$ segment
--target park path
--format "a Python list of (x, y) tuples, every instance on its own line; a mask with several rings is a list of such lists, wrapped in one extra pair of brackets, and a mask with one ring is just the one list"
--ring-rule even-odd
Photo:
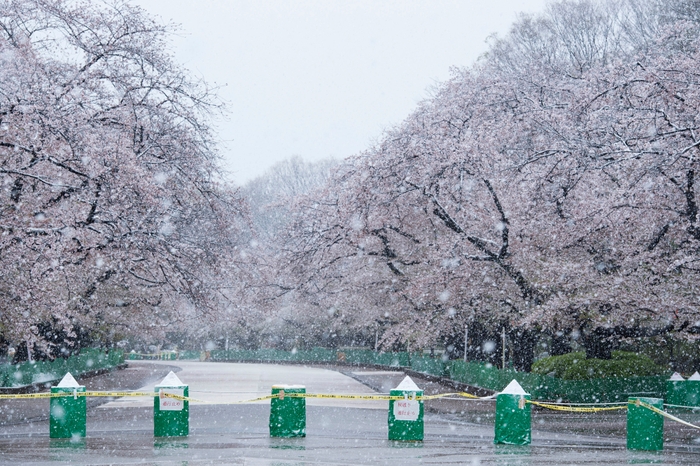
[[(190, 397), (212, 404), (225, 404), (252, 399), (270, 394), (272, 384), (305, 385), (307, 393), (342, 394), (373, 394), (378, 393), (350, 377), (329, 369), (295, 365), (184, 361), (162, 361), (163, 366), (176, 366), (181, 369), (176, 374), (184, 384), (188, 384)], [(329, 399), (315, 399), (311, 398), (306, 400), (308, 406), (325, 406), (388, 410), (388, 401)], [(153, 397), (125, 397), (102, 405), (101, 409), (133, 407), (153, 407)], [(158, 364), (158, 361), (129, 361), (129, 365), (150, 364)], [(140, 387), (137, 391), (152, 391), (157, 382)], [(269, 404), (269, 400), (258, 402)]]

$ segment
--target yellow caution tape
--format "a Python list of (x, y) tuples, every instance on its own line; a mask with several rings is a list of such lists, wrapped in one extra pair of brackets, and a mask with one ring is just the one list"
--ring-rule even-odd
[(47, 393), (38, 393), (34, 394), (0, 394), (0, 399), (26, 399), (47, 398), (51, 398), (61, 396), (73, 396), (73, 393), (63, 393), (59, 394)]
[[(34, 399), (68, 397), (111, 397), (115, 398), (128, 397), (155, 397), (159, 395), (184, 401), (188, 401), (200, 403), (207, 403), (207, 401), (200, 400), (188, 397), (165, 392), (161, 394), (154, 392), (106, 391), (97, 391), (71, 392), (66, 391), (55, 393), (13, 394), (0, 395), (0, 399)], [(380, 401), (403, 400), (407, 396), (400, 395), (396, 396), (386, 395), (356, 394), (324, 394), (302, 393), (285, 393), (281, 391), (279, 394), (265, 396), (248, 400), (231, 402), (236, 404), (268, 400), (269, 399), (278, 397), (282, 399), (285, 397), (298, 398), (337, 399), (358, 400), (369, 400)], [(454, 392), (432, 395), (417, 396), (410, 398), (419, 401), (424, 401), (456, 396), (471, 399), (488, 399), (489, 397), (483, 398), (464, 392)]]
[[(404, 400), (406, 396), (400, 395), (396, 396), (386, 395), (358, 394), (325, 394), (303, 393), (286, 393), (282, 391), (274, 395), (268, 395), (251, 399), (226, 402), (212, 402), (170, 393), (115, 391), (88, 391), (84, 392), (70, 392), (23, 394), (0, 395), (0, 399), (35, 399), (77, 396), (84, 397), (110, 397), (114, 398), (131, 397), (151, 397), (162, 396), (188, 402), (211, 404), (240, 404), (257, 402), (277, 398), (284, 399), (284, 397), (295, 398), (334, 399), (380, 401)], [(528, 400), (527, 402), (547, 409), (572, 412), (583, 412), (587, 413), (612, 410), (626, 409), (626, 406), (602, 407), (577, 407), (557, 405), (548, 403), (542, 403)], [(493, 397), (480, 397), (464, 392), (452, 392), (439, 394), (418, 396), (411, 398), (420, 401), (427, 401), (451, 397), (457, 397), (475, 400), (486, 400), (493, 399)]]
[[(18, 394), (6, 394), (0, 395), (0, 400), (5, 399), (40, 399), (70, 397), (110, 397), (114, 398), (131, 397), (156, 397), (160, 396), (184, 401), (200, 403), (209, 403), (206, 401), (166, 392), (139, 392), (117, 391), (96, 391), (74, 392), (62, 391), (64, 392), (50, 393)], [(272, 394), (259, 398), (241, 401), (232, 403), (245, 403), (266, 400), (272, 398)]]
[(256, 398), (247, 400), (228, 402), (225, 404), (233, 404), (250, 403), (254, 402), (267, 400), (272, 398), (275, 396), (271, 395), (268, 395)]
[(251, 403), (268, 400), (273, 398), (277, 398), (277, 395), (267, 395), (252, 399), (233, 401), (228, 401), (224, 402), (218, 401), (209, 401), (197, 400), (190, 398), (184, 397), (182, 398), (186, 398), (186, 401), (191, 401), (199, 403), (210, 404), (224, 405), (233, 404), (240, 404)]
[[(156, 392), (124, 392), (112, 391), (114, 392), (106, 391), (88, 391), (84, 392), (77, 392), (77, 396), (96, 397), (116, 397), (114, 398), (123, 397), (154, 397), (160, 395)], [(172, 396), (174, 397), (178, 395), (167, 394), (163, 394), (167, 396)], [(72, 393), (68, 393), (69, 396), (72, 396)]]
[[(262, 401), (274, 398), (282, 399), (286, 398), (295, 398), (336, 399), (359, 400), (382, 401), (402, 400), (408, 398), (402, 395), (397, 395), (393, 396), (389, 395), (353, 394), (325, 394), (303, 393), (290, 393), (282, 391), (275, 394), (249, 400), (229, 402), (211, 402), (195, 400), (187, 397), (173, 397), (190, 401), (196, 401), (205, 403), (226, 404), (235, 404)], [(468, 393), (462, 392), (457, 393), (448, 393), (424, 396), (418, 396), (409, 399), (414, 399), (418, 401), (423, 401), (455, 396), (473, 399), (484, 399)]]
[[(280, 394), (274, 397), (309, 398), (338, 399), (378, 400), (381, 401), (402, 400), (408, 398), (403, 395), (371, 395), (325, 394), (299, 393), (288, 393), (282, 394), (280, 391)], [(407, 397), (419, 401), (424, 401), (438, 399), (453, 396), (458, 396), (473, 399), (483, 399), (474, 395), (463, 392), (456, 393), (447, 393), (432, 395), (426, 395), (411, 397)]]
[(639, 406), (643, 407), (674, 421), (686, 426), (696, 429), (700, 430), (700, 426), (695, 425), (683, 420), (664, 411), (638, 399), (637, 400), (628, 402), (630, 404), (634, 404), (635, 406)]
[(428, 400), (437, 399), (454, 396), (471, 399), (478, 400), (483, 400), (494, 399), (491, 397), (479, 397), (475, 395), (465, 392), (455, 392), (453, 393), (447, 393), (432, 395), (425, 395), (419, 398), (423, 400)]
[(593, 406), (580, 406), (564, 405), (548, 403), (544, 403), (530, 400), (524, 402), (550, 410), (570, 412), (589, 413), (594, 413), (604, 411), (622, 410), (627, 409), (627, 405), (597, 407)]
[[(390, 400), (401, 400), (405, 398), (402, 396), (376, 395), (371, 395), (333, 394), (323, 394), (301, 393), (287, 393), (281, 394), (276, 394), (272, 397), (283, 399), (284, 397), (297, 398), (309, 398), (332, 399), (344, 399), (367, 400), (377, 400), (381, 401)], [(420, 399), (420, 397), (416, 397), (416, 399)]]
[(0, 399), (33, 399), (50, 398), (73, 397), (125, 397), (132, 396), (149, 397), (158, 396), (158, 394), (154, 392), (104, 392), (100, 391), (78, 392), (80, 391), (72, 392), (62, 391), (64, 392), (50, 393), (18, 394), (8, 394), (0, 395)]
[(192, 398), (185, 396), (175, 394), (162, 391), (158, 393), (157, 392), (156, 396), (168, 398), (171, 398), (183, 401), (202, 403), (207, 403), (204, 401)]

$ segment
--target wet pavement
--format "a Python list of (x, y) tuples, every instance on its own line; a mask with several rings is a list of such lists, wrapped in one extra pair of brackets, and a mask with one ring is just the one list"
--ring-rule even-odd
[[(358, 408), (349, 400), (345, 406), (307, 406), (307, 438), (271, 439), (268, 432), (269, 404), (190, 404), (190, 435), (182, 439), (153, 439), (153, 412), (151, 407), (127, 406), (115, 402), (88, 409), (87, 438), (76, 442), (48, 439), (48, 416), (41, 417), (40, 408), (32, 408), (36, 416), (22, 416), (17, 404), (12, 419), (8, 421), (7, 405), (0, 412), (0, 464), (116, 464), (183, 465), (222, 464), (245, 465), (395, 465), (432, 464), (501, 465), (700, 464), (700, 444), (691, 436), (668, 437), (663, 453), (628, 452), (625, 447), (624, 415), (572, 415), (533, 411), (533, 444), (525, 447), (493, 445), (493, 401), (442, 400), (429, 402), (425, 420), (425, 440), (421, 442), (391, 442), (387, 440), (387, 408), (376, 409)], [(118, 371), (102, 378), (100, 389), (137, 389), (159, 381), (174, 366), (184, 366), (179, 373), (186, 380), (187, 371), (205, 367), (172, 361), (168, 364), (155, 362), (132, 364), (132, 373)], [(331, 367), (277, 366), (248, 364), (246, 368), (246, 391), (269, 393), (269, 371), (277, 367), (277, 374), (323, 383), (318, 377)], [(364, 381), (368, 386), (383, 392), (397, 385), (403, 377), (403, 373), (362, 368), (336, 367), (353, 378), (335, 373), (334, 383), (346, 387), (343, 392), (358, 388), (357, 381)], [(428, 392), (451, 391), (437, 383), (415, 377), (416, 383)], [(232, 372), (237, 366), (217, 362), (221, 370)], [(666, 431), (674, 432), (667, 420)]]
[[(338, 393), (371, 394), (376, 392), (364, 384), (331, 368), (293, 365), (205, 362), (179, 361), (177, 375), (183, 383), (188, 385), (191, 398), (204, 401), (208, 403), (223, 404), (247, 400), (270, 394), (272, 385), (283, 384), (304, 385), (309, 393)], [(101, 408), (130, 407), (153, 407), (153, 399), (146, 397), (122, 398), (104, 405)], [(346, 406), (348, 400), (324, 399), (307, 399), (307, 406)], [(363, 401), (353, 401), (353, 407), (386, 410), (389, 402)], [(137, 391), (153, 391), (153, 381), (138, 387)]]

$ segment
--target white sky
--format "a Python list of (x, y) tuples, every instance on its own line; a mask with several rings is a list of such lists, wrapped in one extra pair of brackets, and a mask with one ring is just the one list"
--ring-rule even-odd
[(173, 41), (173, 50), (177, 61), (210, 83), (225, 86), (218, 92), (229, 105), (229, 119), (217, 123), (225, 166), (234, 182), (242, 184), (259, 175), (275, 163), (295, 155), (311, 161), (329, 157), (342, 158), (362, 151), (380, 138), (382, 131), (404, 120), (435, 84), (450, 77), (450, 67), (471, 65), (486, 49), (485, 39), (494, 32), (503, 37), (519, 11), (534, 13), (543, 10), (546, 0), (133, 0), (153, 15), (181, 25), (183, 33)]

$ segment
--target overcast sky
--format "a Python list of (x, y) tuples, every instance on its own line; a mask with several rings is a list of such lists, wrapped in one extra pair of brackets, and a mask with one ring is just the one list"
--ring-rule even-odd
[(341, 158), (360, 152), (380, 138), (382, 131), (404, 120), (435, 84), (450, 78), (450, 67), (471, 65), (486, 49), (485, 39), (494, 32), (503, 37), (520, 11), (534, 13), (544, 10), (546, 0), (132, 0), (163, 21), (180, 24), (183, 32), (172, 42), (175, 59), (208, 82), (223, 86), (219, 94), (228, 102), (229, 117), (217, 123), (226, 170), (235, 183), (242, 184), (258, 176), (275, 163), (295, 155), (311, 161), (331, 157)]

